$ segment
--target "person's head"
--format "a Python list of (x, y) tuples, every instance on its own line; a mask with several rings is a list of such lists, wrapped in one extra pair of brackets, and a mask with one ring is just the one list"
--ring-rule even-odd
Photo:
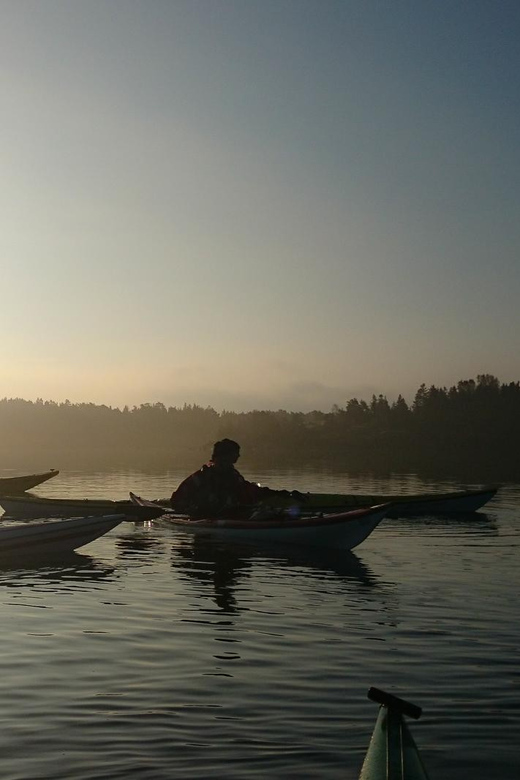
[(214, 443), (213, 451), (211, 459), (214, 464), (226, 466), (234, 464), (238, 459), (240, 455), (240, 447), (238, 443), (230, 439), (225, 438)]

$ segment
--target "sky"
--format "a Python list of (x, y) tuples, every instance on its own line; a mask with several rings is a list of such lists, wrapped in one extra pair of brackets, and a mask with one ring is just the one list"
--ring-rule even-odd
[(194, 404), (238, 411), (253, 409), (324, 410), (381, 393), (393, 401), (400, 393), (411, 402), (420, 384), (446, 386), (489, 372), (503, 382), (520, 381), (520, 46), (520, 3), (502, 0), (135, 0), (0, 0), (0, 291), (0, 396), (130, 406), (143, 403)]

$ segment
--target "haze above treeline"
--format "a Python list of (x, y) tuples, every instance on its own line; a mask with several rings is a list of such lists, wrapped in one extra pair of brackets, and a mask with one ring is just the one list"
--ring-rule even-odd
[(381, 472), (418, 472), (432, 470), (445, 473), (499, 474), (503, 480), (519, 471), (520, 411), (520, 382), (501, 383), (494, 375), (483, 374), (474, 379), (465, 379), (450, 388), (420, 385), (410, 405), (402, 396), (390, 403), (382, 393), (367, 400), (352, 398), (333, 407), (330, 412), (252, 411), (248, 412), (218, 411), (210, 407), (187, 404), (179, 408), (156, 403), (118, 409), (104, 405), (9, 398), (0, 399), (0, 463), (3, 469), (22, 461), (63, 468), (84, 465), (106, 468), (123, 465), (136, 468), (174, 468), (180, 464), (197, 465), (209, 459), (212, 442), (223, 437), (235, 438), (242, 445), (243, 464), (276, 466), (326, 464), (354, 470)]

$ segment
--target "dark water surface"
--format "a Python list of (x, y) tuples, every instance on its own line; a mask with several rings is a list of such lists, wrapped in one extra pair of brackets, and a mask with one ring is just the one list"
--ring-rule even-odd
[[(377, 707), (366, 699), (366, 688), (376, 684), (423, 706), (423, 718), (411, 726), (432, 778), (515, 779), (520, 776), (518, 734), (520, 730), (519, 607), (520, 485), (509, 484), (487, 508), (469, 517), (387, 520), (353, 553), (336, 554), (305, 549), (209, 543), (163, 525), (125, 522), (104, 537), (62, 560), (27, 566), (19, 559), (0, 566), (0, 614), (2, 633), (0, 705), (3, 780), (134, 778), (357, 778), (375, 720)], [(33, 492), (46, 496), (126, 498), (129, 490), (154, 498), (168, 495), (184, 474), (104, 473), (65, 472)], [(410, 475), (385, 479), (340, 476), (318, 471), (254, 474), (264, 484), (325, 492), (410, 492), (457, 489), (460, 484), (424, 482)]]

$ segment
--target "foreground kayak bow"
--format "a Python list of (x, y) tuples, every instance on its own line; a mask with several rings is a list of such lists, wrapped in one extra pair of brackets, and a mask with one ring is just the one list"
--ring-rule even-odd
[(421, 708), (376, 688), (369, 688), (368, 697), (381, 705), (376, 723), (360, 774), (359, 780), (428, 780), (428, 776), (419, 754), (417, 747), (403, 717), (405, 715), (418, 720), (422, 712)]

